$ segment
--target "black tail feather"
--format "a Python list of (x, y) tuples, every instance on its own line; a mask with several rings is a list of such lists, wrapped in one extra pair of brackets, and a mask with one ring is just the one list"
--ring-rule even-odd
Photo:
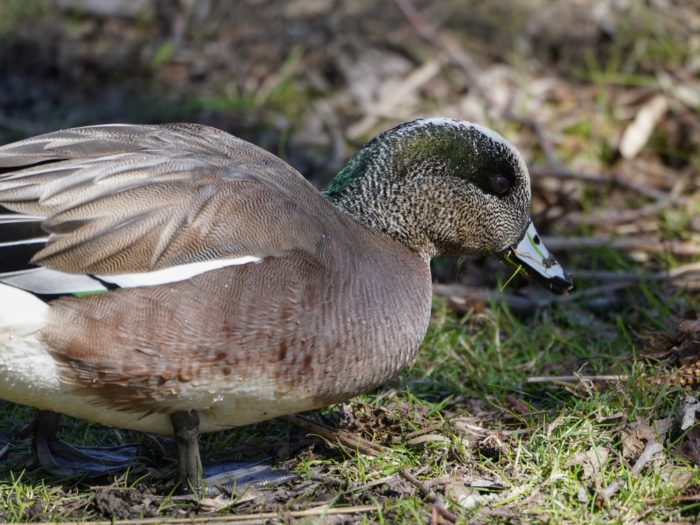
[(23, 215), (15, 213), (0, 206), (0, 274), (36, 267), (29, 262), (34, 255), (42, 249), (46, 243), (47, 233), (42, 229), (41, 224), (42, 219)]

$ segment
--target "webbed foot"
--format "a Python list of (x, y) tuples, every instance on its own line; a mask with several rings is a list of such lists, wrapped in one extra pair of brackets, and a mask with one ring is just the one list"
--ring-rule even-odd
[(73, 477), (77, 476), (98, 477), (136, 466), (139, 453), (139, 446), (134, 444), (109, 447), (90, 447), (69, 445), (58, 438), (58, 432), (61, 415), (57, 413), (48, 411), (38, 411), (31, 425), (33, 437), (33, 449), (36, 460), (44, 469), (54, 475), (62, 477)]
[(276, 485), (294, 479), (297, 475), (285, 470), (274, 469), (261, 463), (234, 462), (222, 463), (211, 465), (203, 469), (200, 457), (198, 442), (199, 417), (195, 411), (188, 412), (181, 411), (170, 414), (178, 450), (178, 476), (181, 490), (204, 496), (214, 496), (224, 493), (230, 493), (234, 487)]
[(297, 478), (298, 476), (292, 472), (285, 469), (276, 469), (261, 462), (224, 462), (206, 466), (203, 470), (204, 477), (203, 483), (209, 490), (230, 493), (237, 487), (251, 486), (256, 487), (276, 486)]

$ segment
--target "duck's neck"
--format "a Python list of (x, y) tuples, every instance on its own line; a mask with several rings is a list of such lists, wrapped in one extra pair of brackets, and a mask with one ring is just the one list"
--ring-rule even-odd
[(425, 230), (421, 203), (418, 197), (423, 193), (409, 186), (421, 184), (421, 177), (410, 178), (399, 174), (396, 159), (379, 145), (373, 148), (365, 147), (354, 156), (329, 184), (323, 192), (324, 196), (338, 208), (352, 216), (355, 220), (373, 232), (386, 235), (400, 242), (427, 261), (436, 255), (438, 251)]

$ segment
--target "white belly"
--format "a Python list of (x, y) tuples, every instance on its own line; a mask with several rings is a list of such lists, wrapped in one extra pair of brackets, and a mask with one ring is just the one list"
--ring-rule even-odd
[[(111, 406), (101, 397), (89, 394), (89, 390), (82, 388), (78, 389), (59, 380), (57, 364), (34, 334), (18, 335), (0, 330), (0, 399), (45, 410), (50, 410), (105, 425), (158, 434), (173, 434), (168, 413), (143, 413), (121, 410)], [(200, 432), (212, 432), (249, 424), (286, 414), (318, 408), (319, 404), (309, 393), (295, 392), (280, 396), (273, 386), (262, 381), (229, 385), (224, 394), (214, 394), (214, 385), (192, 384), (176, 402), (167, 403), (167, 412), (196, 409), (200, 417)]]

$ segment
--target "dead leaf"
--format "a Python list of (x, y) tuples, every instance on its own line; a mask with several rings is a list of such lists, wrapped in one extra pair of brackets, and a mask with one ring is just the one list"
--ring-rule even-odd
[(672, 420), (669, 416), (665, 418), (661, 418), (654, 421), (653, 426), (656, 433), (656, 437), (659, 438), (662, 443), (666, 435), (672, 426)]
[(625, 429), (621, 432), (622, 452), (622, 457), (625, 459), (629, 459), (637, 456), (644, 448), (644, 443), (633, 430)]
[(413, 494), (415, 486), (398, 475), (394, 475), (389, 478), (385, 483), (389, 490), (390, 490), (401, 496), (405, 496)]
[(507, 485), (497, 479), (492, 478), (478, 477), (480, 478), (468, 479), (465, 482), (466, 485), (474, 489), (481, 491), (503, 491), (507, 489)]
[(665, 482), (676, 492), (682, 492), (688, 485), (693, 477), (693, 473), (685, 467), (680, 467), (671, 463), (667, 463), (660, 468), (660, 473), (661, 479)]
[(506, 400), (511, 409), (517, 414), (523, 416), (529, 415), (531, 411), (530, 406), (526, 402), (521, 399), (511, 395), (506, 396)]
[(565, 423), (565, 420), (563, 416), (559, 415), (551, 424), (547, 425), (546, 432), (546, 436), (548, 440), (550, 439), (554, 430), (555, 430), (560, 426)]
[(648, 141), (654, 129), (667, 110), (668, 106), (668, 99), (663, 95), (656, 95), (648, 101), (641, 107), (632, 123), (624, 131), (619, 147), (620, 153), (624, 158), (629, 159), (636, 157)]
[(489, 434), (489, 430), (477, 424), (480, 420), (478, 418), (468, 417), (456, 417), (450, 420), (450, 422), (455, 431), (461, 434), (465, 434), (471, 436), (483, 437)]
[(424, 434), (411, 439), (406, 442), (407, 445), (414, 445), (426, 443), (432, 443), (439, 442), (443, 443), (446, 442), (450, 442), (449, 438), (445, 436), (437, 434)]
[(646, 443), (653, 442), (663, 441), (671, 426), (672, 422), (670, 418), (661, 418), (650, 424), (648, 420), (639, 418), (625, 427), (620, 434), (622, 445), (622, 457), (626, 459), (638, 456), (641, 451), (645, 448)]
[(627, 415), (622, 412), (618, 412), (608, 416), (600, 416), (596, 417), (596, 423), (603, 423), (607, 424), (614, 423), (625, 422), (627, 419)]
[(582, 481), (593, 479), (599, 482), (599, 473), (608, 460), (611, 451), (606, 446), (597, 446), (583, 452), (580, 452), (566, 463), (565, 467), (570, 468), (574, 466), (580, 466), (584, 469), (581, 478)]
[(208, 498), (206, 497), (199, 500), (199, 511), (206, 513), (217, 512), (226, 508), (232, 505), (232, 501), (230, 497), (217, 496), (213, 498)]

